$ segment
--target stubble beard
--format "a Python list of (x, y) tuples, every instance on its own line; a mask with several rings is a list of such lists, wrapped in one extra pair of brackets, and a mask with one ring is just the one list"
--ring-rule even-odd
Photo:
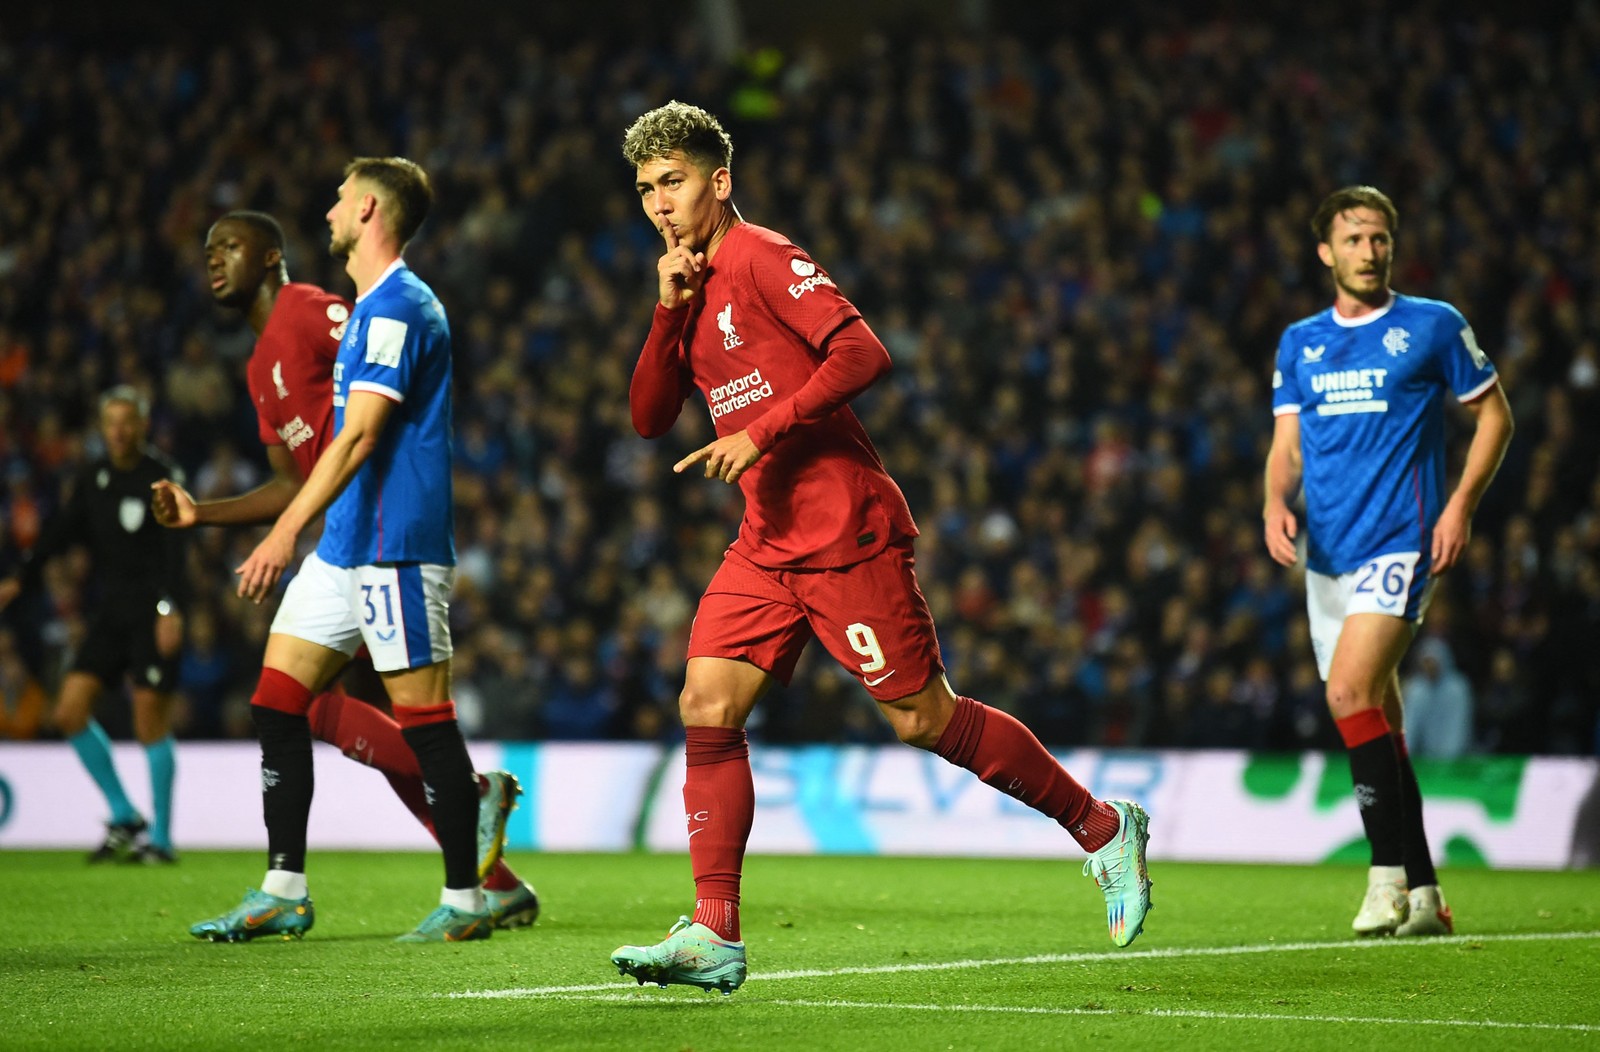
[(329, 250), (331, 255), (338, 258), (348, 258), (352, 252), (358, 240), (356, 236), (347, 233), (343, 235), (336, 233), (331, 236)]
[(1369, 289), (1356, 286), (1352, 281), (1363, 280), (1363, 275), (1352, 274), (1348, 280), (1341, 275), (1336, 275), (1336, 280), (1341, 290), (1354, 299), (1372, 306), (1381, 306), (1389, 297), (1389, 285), (1390, 267), (1386, 264), (1375, 269), (1373, 276), (1375, 284)]

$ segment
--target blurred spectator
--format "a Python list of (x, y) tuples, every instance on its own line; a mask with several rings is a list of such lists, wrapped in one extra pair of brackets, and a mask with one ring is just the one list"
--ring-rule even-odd
[(15, 636), (8, 630), (0, 629), (0, 739), (27, 740), (39, 737), (44, 728), (47, 695), (28, 669), (17, 646)]
[(209, 607), (201, 606), (191, 610), (187, 623), (185, 643), (178, 669), (178, 689), (180, 704), (179, 725), (187, 736), (207, 738), (223, 736), (225, 732), (225, 704), (238, 672), (231, 652), (220, 639), (215, 616)]
[(1472, 686), (1456, 666), (1449, 644), (1437, 636), (1428, 636), (1416, 644), (1412, 673), (1403, 680), (1401, 691), (1404, 702), (1404, 728), (1408, 752), (1419, 758), (1456, 759), (1472, 749), (1474, 706)]

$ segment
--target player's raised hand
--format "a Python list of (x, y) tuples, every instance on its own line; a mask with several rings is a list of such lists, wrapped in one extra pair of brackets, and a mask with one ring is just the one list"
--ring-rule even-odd
[(679, 242), (676, 232), (668, 219), (662, 217), (659, 227), (667, 246), (667, 252), (658, 260), (659, 300), (663, 306), (674, 310), (687, 306), (699, 292), (704, 283), (706, 260), (704, 252), (696, 252)]
[(1267, 509), (1264, 515), (1264, 532), (1266, 545), (1272, 558), (1282, 566), (1293, 566), (1297, 560), (1298, 554), (1295, 541), (1298, 533), (1298, 524), (1295, 514), (1285, 505), (1278, 503)]
[(271, 592), (294, 557), (295, 551), (295, 536), (287, 531), (275, 527), (250, 555), (235, 571), (240, 579), (237, 594), (258, 604)]
[(1470, 519), (1462, 509), (1452, 502), (1446, 505), (1434, 527), (1431, 552), (1432, 560), (1431, 573), (1435, 575), (1442, 574), (1456, 565), (1470, 540), (1471, 532)]
[(182, 486), (168, 479), (163, 479), (152, 484), (151, 508), (156, 521), (162, 526), (174, 528), (189, 528), (197, 523), (197, 515), (193, 498)]
[(697, 463), (704, 463), (704, 477), (717, 478), (732, 485), (750, 467), (758, 461), (763, 454), (749, 438), (747, 431), (742, 430), (735, 434), (720, 438), (696, 451), (675, 464), (673, 468), (674, 472), (680, 473)]

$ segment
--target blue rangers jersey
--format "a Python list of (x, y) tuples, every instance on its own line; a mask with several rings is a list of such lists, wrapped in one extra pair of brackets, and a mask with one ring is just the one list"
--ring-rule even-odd
[(451, 341), (446, 313), (431, 289), (398, 259), (355, 303), (335, 364), (333, 390), (335, 435), (343, 429), (346, 397), (355, 392), (373, 392), (396, 403), (371, 455), (328, 509), (318, 555), (332, 566), (347, 567), (397, 562), (454, 565), (452, 460)]
[(1419, 570), (1428, 567), (1432, 529), (1446, 502), (1444, 400), (1446, 388), (1464, 403), (1479, 397), (1497, 382), (1496, 373), (1460, 312), (1445, 302), (1394, 294), (1386, 307), (1355, 319), (1342, 318), (1332, 307), (1288, 326), (1279, 343), (1273, 380), (1273, 414), (1299, 413), (1309, 569), (1331, 576), (1349, 572), (1378, 555), (1420, 551)]

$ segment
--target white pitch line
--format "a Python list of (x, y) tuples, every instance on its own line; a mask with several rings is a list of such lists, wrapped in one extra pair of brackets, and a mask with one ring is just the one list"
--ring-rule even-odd
[[(754, 998), (747, 998), (740, 1003), (809, 1008), (875, 1010), (1051, 1016), (1150, 1017), (1226, 1021), (1254, 1021), (1380, 1025), (1405, 1025), (1486, 1029), (1600, 1033), (1600, 1025), (1492, 1020), (1381, 1017), (1229, 1012), (1207, 1010), (1076, 1008), (992, 1005), (952, 1005), (893, 1002), (869, 1002), (829, 999)], [(631, 991), (600, 993), (563, 993), (546, 995), (543, 1000), (595, 1003), (663, 1004), (662, 1000)], [(674, 1010), (685, 1006), (712, 1008), (731, 1003), (725, 998), (673, 999)]]
[(902, 1009), (923, 1012), (941, 1012), (1084, 1016), (1135, 1016), (1234, 1021), (1255, 1021), (1408, 1025), (1552, 1031), (1600, 1032), (1600, 1025), (1486, 1020), (1418, 1019), (1380, 1017), (1221, 1012), (1204, 1010), (1165, 1009), (1102, 1009), (983, 1005), (904, 1004), (831, 1000), (761, 999), (759, 1003), (803, 1007), (865, 1009)]
[[(1250, 955), (1270, 953), (1452, 946), (1512, 942), (1546, 942), (1600, 939), (1600, 931), (1581, 932), (1513, 933), (1432, 937), (1425, 939), (1360, 939), (1330, 942), (1304, 942), (1272, 943), (1223, 947), (1185, 947), (1119, 952), (1113, 951), (1034, 955), (1019, 957), (907, 963), (886, 965), (774, 971), (751, 976), (747, 983), (800, 979), (977, 969), (1040, 964), (1095, 963)], [(588, 993), (629, 989), (629, 984), (613, 982), (598, 984), (584, 984), (443, 993), (448, 998), (488, 999), (555, 996), (570, 993)]]

